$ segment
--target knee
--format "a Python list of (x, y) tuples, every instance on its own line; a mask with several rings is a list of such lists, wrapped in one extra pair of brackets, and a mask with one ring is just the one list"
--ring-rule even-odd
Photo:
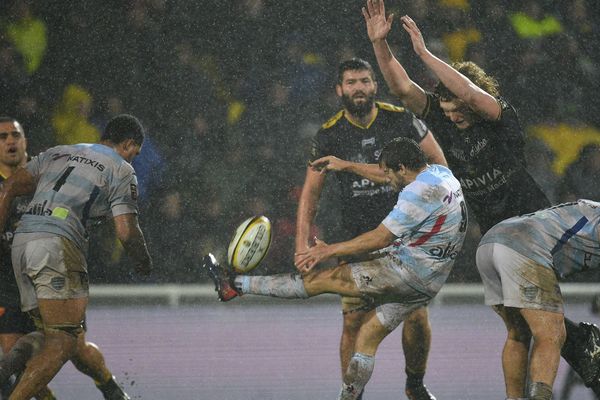
[(31, 346), (36, 350), (40, 348), (43, 344), (45, 338), (43, 333), (38, 331), (27, 334), (18, 340), (21, 341), (25, 344)]
[(360, 328), (363, 322), (364, 318), (364, 312), (349, 312), (344, 314), (343, 321), (343, 335), (356, 335)]
[(419, 329), (421, 330), (429, 328), (429, 324), (428, 311), (427, 307), (422, 307), (417, 309), (412, 312), (405, 318), (404, 323), (406, 325), (411, 325), (415, 329)]
[(566, 332), (564, 324), (554, 323), (552, 324), (546, 324), (543, 329), (537, 329), (532, 333), (534, 342), (539, 343), (544, 343), (555, 347), (562, 348), (566, 340)]
[(508, 332), (508, 340), (515, 341), (523, 344), (528, 346), (531, 341), (532, 335), (531, 331), (529, 329), (526, 325), (517, 325), (513, 326), (507, 326)]

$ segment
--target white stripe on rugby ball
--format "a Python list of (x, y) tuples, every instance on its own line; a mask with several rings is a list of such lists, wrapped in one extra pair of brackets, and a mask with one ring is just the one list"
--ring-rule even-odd
[(239, 225), (229, 245), (228, 252), (228, 261), (230, 266), (238, 273), (248, 273), (259, 265), (266, 255), (271, 243), (271, 224), (269, 219), (264, 216), (255, 216), (247, 219)]

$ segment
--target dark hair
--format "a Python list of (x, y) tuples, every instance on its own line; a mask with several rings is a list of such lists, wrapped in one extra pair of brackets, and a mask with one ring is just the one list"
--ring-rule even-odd
[(8, 116), (0, 116), (0, 123), (13, 123), (21, 133), (23, 135), (25, 135), (24, 129), (18, 120), (12, 117)]
[(382, 166), (384, 165), (394, 171), (398, 171), (401, 164), (408, 169), (414, 171), (421, 169), (428, 163), (425, 155), (417, 142), (412, 139), (404, 137), (399, 137), (392, 140), (385, 145), (381, 153), (379, 160), (379, 165)]
[[(491, 76), (487, 74), (483, 69), (473, 62), (469, 61), (463, 62), (456, 62), (452, 64), (453, 68), (465, 76), (477, 86), (492, 96), (497, 97), (500, 95), (498, 82)], [(448, 89), (442, 82), (438, 82), (435, 88), (435, 92), (442, 101), (447, 101), (458, 97)]]
[(128, 139), (133, 139), (137, 145), (142, 145), (145, 136), (143, 127), (140, 121), (134, 116), (127, 114), (121, 114), (111, 119), (107, 124), (101, 137), (101, 141), (109, 141), (114, 144), (118, 144)]
[(338, 68), (338, 84), (343, 84), (343, 78), (345, 71), (357, 71), (368, 70), (370, 73), (371, 77), (375, 82), (375, 76), (374, 71), (371, 65), (366, 61), (362, 59), (358, 58), (352, 58), (352, 59), (341, 62)]
[(16, 119), (8, 116), (0, 116), (0, 123), (15, 122), (19, 123), (18, 122)]

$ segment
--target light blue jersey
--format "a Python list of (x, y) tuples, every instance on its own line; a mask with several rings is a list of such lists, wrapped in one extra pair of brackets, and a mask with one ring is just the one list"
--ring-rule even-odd
[(578, 200), (577, 202), (561, 204), (529, 214), (508, 219), (499, 223), (486, 233), (480, 242), (480, 246), (487, 243), (499, 243), (542, 265), (553, 269), (559, 276), (563, 277), (592, 268), (600, 268), (600, 203), (588, 200)]
[(87, 251), (87, 239), (86, 224), (88, 220), (111, 215), (116, 216), (129, 213), (137, 213), (137, 180), (132, 166), (110, 147), (100, 144), (78, 144), (65, 146), (56, 146), (35, 157), (27, 164), (26, 169), (37, 181), (36, 191), (21, 221), (16, 233), (49, 233), (64, 237), (72, 241), (83, 251)]
[(460, 184), (448, 168), (440, 165), (431, 165), (417, 176), (415, 181), (406, 186), (400, 193), (396, 205), (382, 223), (398, 238), (391, 247), (391, 253), (401, 261), (401, 267), (410, 269), (415, 279), (407, 283), (416, 290), (433, 295), (437, 293), (448, 277), (455, 259), (463, 244), (467, 226), (467, 212)]

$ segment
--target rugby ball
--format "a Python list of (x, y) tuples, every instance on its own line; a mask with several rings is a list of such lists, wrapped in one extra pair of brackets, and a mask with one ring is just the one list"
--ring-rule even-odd
[(259, 265), (266, 255), (271, 243), (271, 222), (266, 216), (256, 216), (247, 219), (238, 226), (228, 248), (228, 261), (230, 266), (238, 273), (248, 273)]

